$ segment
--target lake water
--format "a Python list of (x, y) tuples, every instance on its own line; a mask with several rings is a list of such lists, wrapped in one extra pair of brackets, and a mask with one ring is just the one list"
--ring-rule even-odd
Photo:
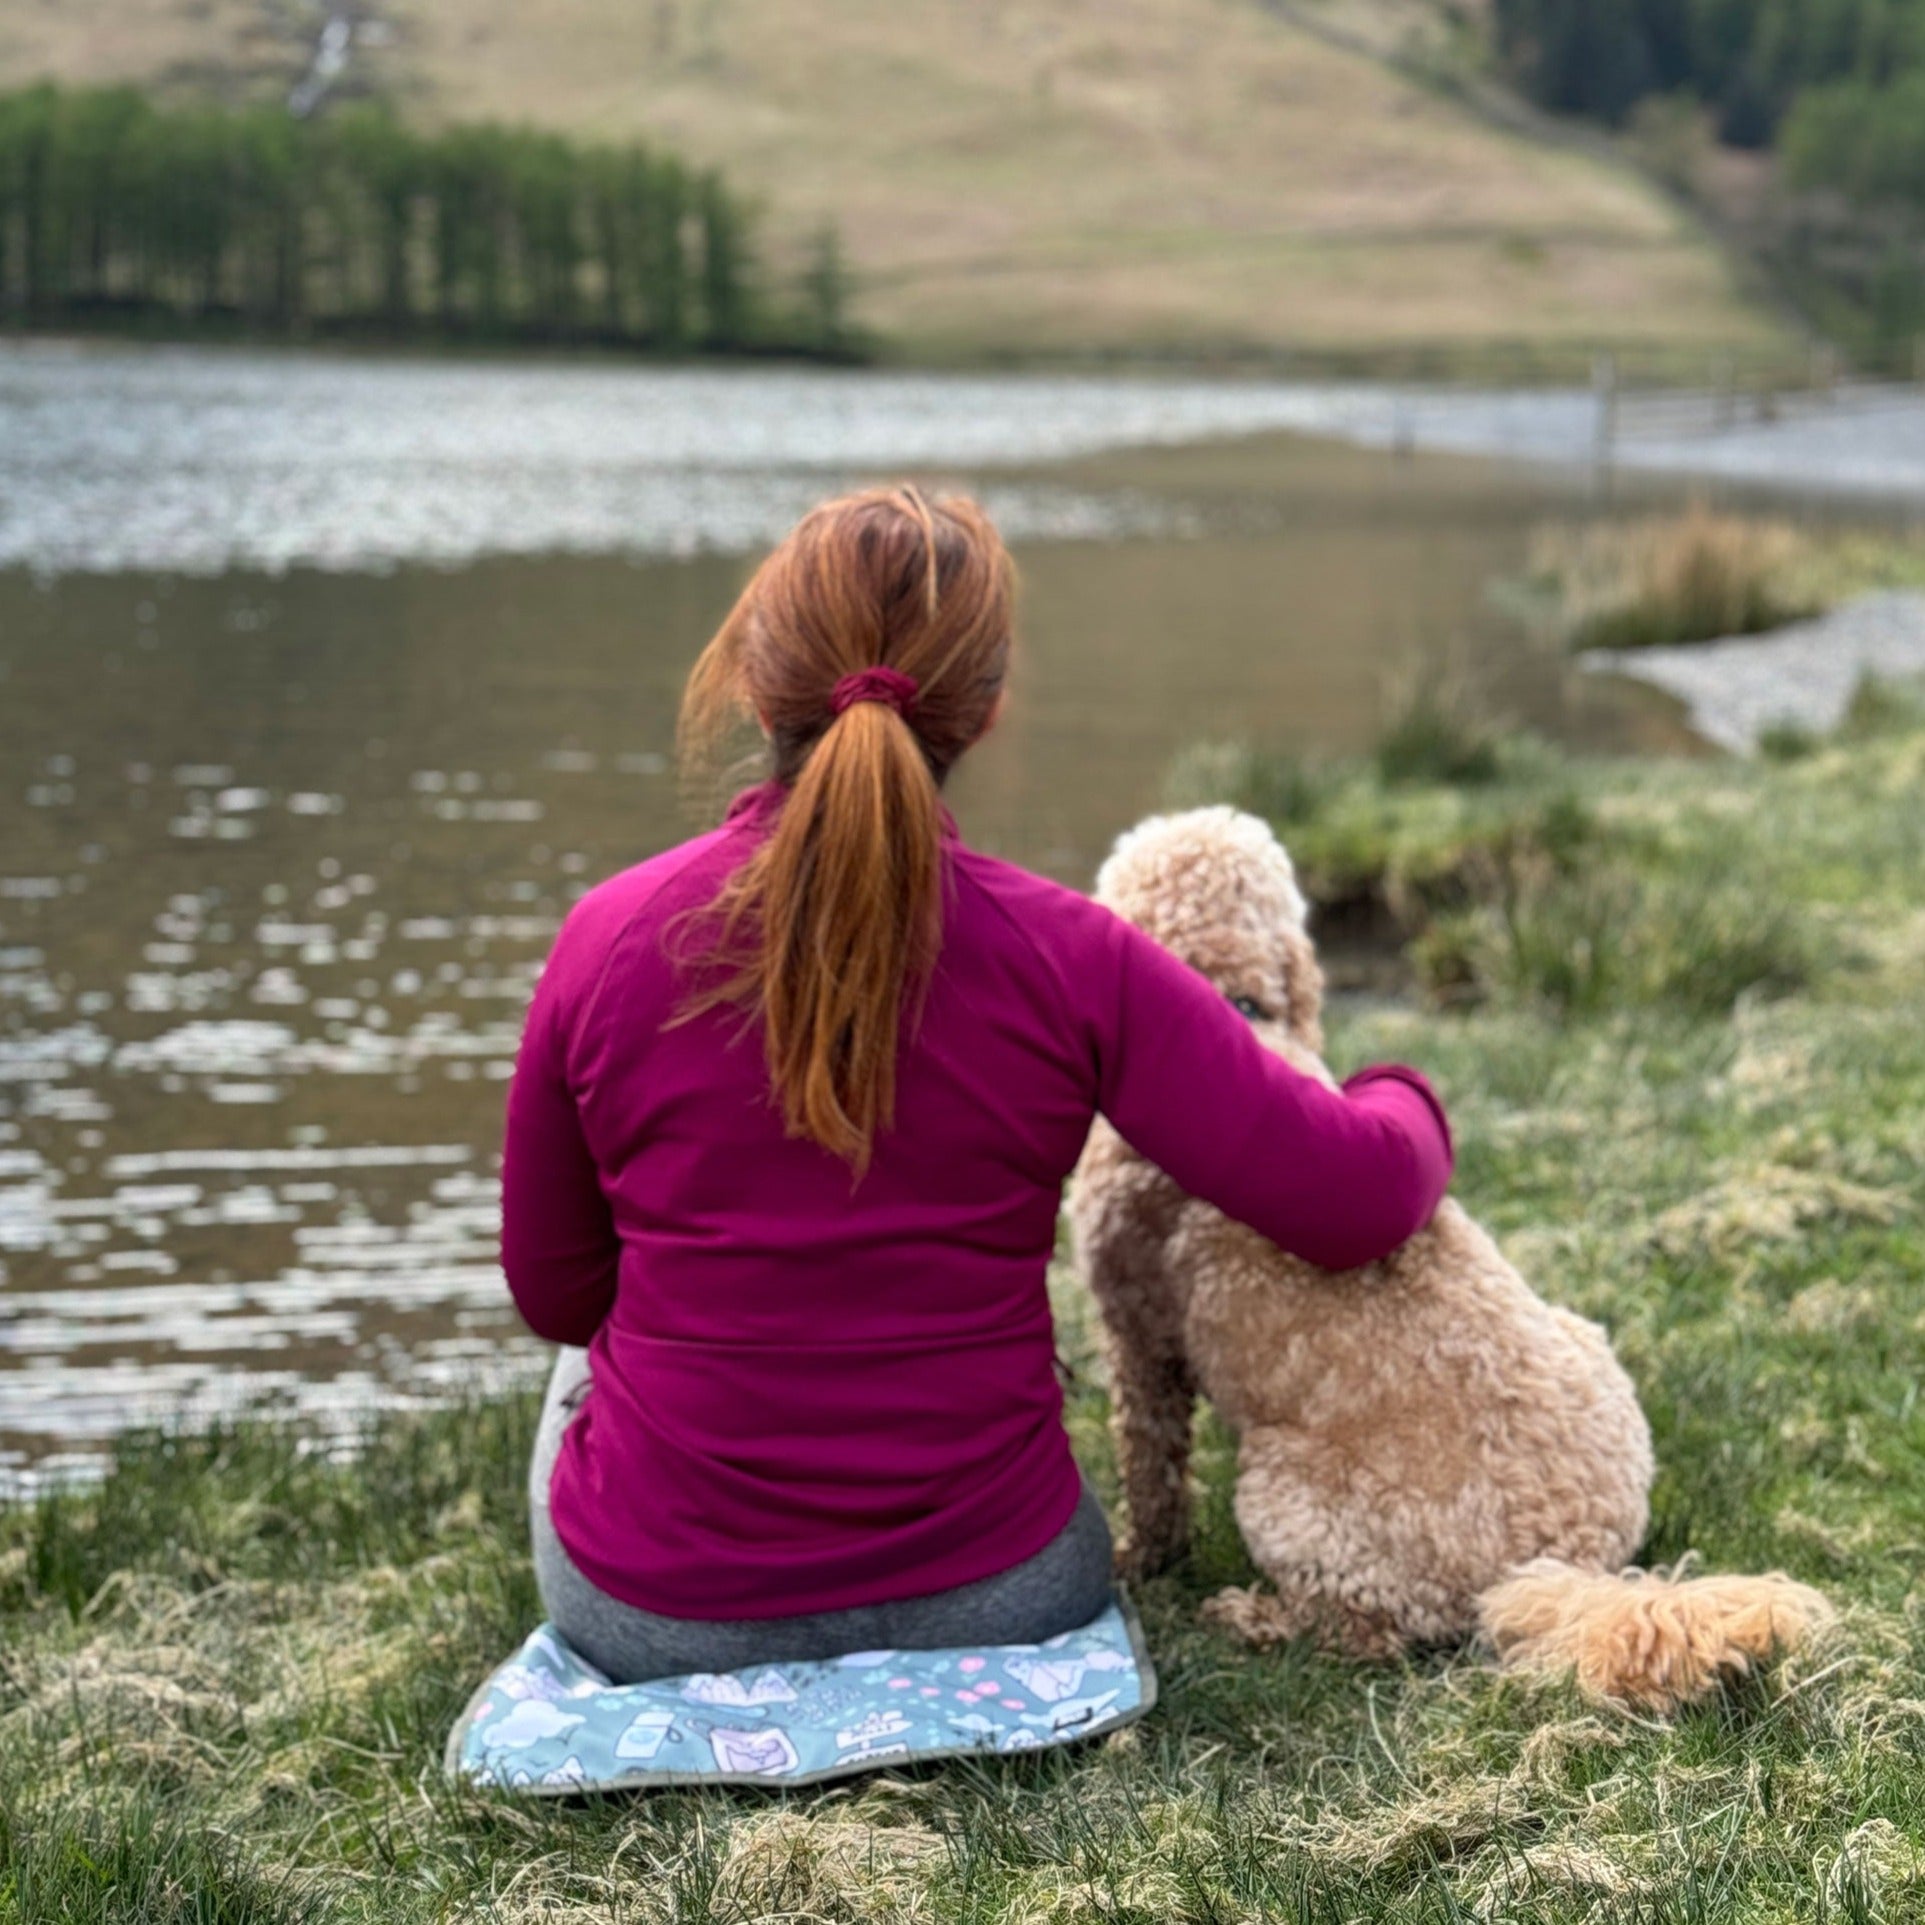
[(1011, 535), (1023, 573), (1022, 660), (1009, 722), (958, 778), (957, 813), (974, 841), (1082, 885), (1116, 832), (1157, 803), (1170, 758), (1188, 741), (1226, 735), (1332, 752), (1366, 744), (1409, 663), (1445, 658), (1520, 722), (1607, 745), (1681, 738), (1668, 709), (1536, 650), (1491, 609), (1488, 580), (1516, 567), (1537, 518), (1588, 512), (1585, 477), (1293, 439), (1307, 391), (1276, 385), (469, 365), (270, 355), (0, 349), (0, 1475), (17, 1484), (86, 1465), (131, 1420), (269, 1401), (344, 1425), (367, 1408), (534, 1369), (494, 1266), (498, 1116), (526, 999), (555, 923), (583, 886), (697, 828), (670, 766), (674, 703), (685, 668), (731, 602), (750, 557), (824, 492), (899, 471), (978, 489)]

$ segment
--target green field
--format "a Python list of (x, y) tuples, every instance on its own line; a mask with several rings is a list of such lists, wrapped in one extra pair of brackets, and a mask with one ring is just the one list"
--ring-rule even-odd
[[(777, 255), (802, 250), (825, 218), (839, 223), (856, 278), (857, 314), (899, 354), (946, 358), (1297, 353), (1333, 365), (1574, 373), (1593, 347), (1610, 344), (1701, 378), (1715, 350), (1771, 355), (1784, 345), (1780, 327), (1742, 293), (1730, 265), (1677, 208), (1626, 169), (1491, 125), (1462, 104), (1253, 0), (502, 0), (394, 0), (366, 10), (380, 32), (357, 43), (344, 89), (375, 92), (424, 125), (479, 118), (531, 123), (589, 141), (647, 136), (763, 199)], [(172, 97), (281, 98), (302, 69), (319, 20), (315, 7), (241, 0), (36, 0), (0, 15), (0, 90), (49, 76), (77, 83), (130, 80)], [(1320, 0), (1295, 12), (1389, 50), (1421, 6)]]
[[(1648, 1557), (1734, 1570), (1786, 1567), (1843, 1607), (1838, 1637), (1666, 1726), (1580, 1703), (1566, 1687), (1500, 1676), (1469, 1653), (1361, 1668), (1293, 1649), (1254, 1655), (1195, 1620), (1203, 1597), (1250, 1574), (1230, 1520), (1227, 1440), (1207, 1429), (1200, 1533), (1190, 1560), (1140, 1593), (1163, 1696), (1151, 1718), (1091, 1749), (874, 1779), (789, 1798), (718, 1792), (531, 1807), (445, 1785), (440, 1746), (467, 1694), (537, 1615), (520, 1514), (528, 1400), (376, 1425), (358, 1462), (331, 1463), (270, 1430), (130, 1445), (100, 1491), (0, 1515), (0, 1920), (1143, 1920), (1872, 1921), (1925, 1916), (1925, 1407), (1925, 909), (1925, 720), (1903, 700), (1866, 700), (1845, 738), (1780, 762), (1574, 763), (1528, 743), (1477, 744), (1420, 704), (1370, 763), (1304, 772), (1243, 753), (1190, 757), (1184, 777), (1268, 803), (1325, 895), (1375, 905), (1407, 935), (1444, 1011), (1410, 1000), (1350, 1008), (1333, 1036), (1338, 1063), (1401, 1056), (1434, 1073), (1451, 1101), (1462, 1156), (1457, 1189), (1544, 1293), (1607, 1322), (1651, 1414), (1661, 1464)], [(1057, 1280), (1079, 1456), (1113, 1490), (1088, 1308), (1066, 1269)]]

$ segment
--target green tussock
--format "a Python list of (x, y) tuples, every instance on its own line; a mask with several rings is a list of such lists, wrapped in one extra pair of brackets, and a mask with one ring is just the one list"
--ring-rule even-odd
[(1169, 799), (1180, 806), (1217, 798), (1266, 816), (1277, 825), (1329, 930), (1364, 924), (1398, 941), (1419, 986), (1438, 1004), (1523, 1003), (1564, 1018), (1642, 1009), (1716, 1021), (1745, 1002), (1807, 989), (1825, 1000), (1854, 994), (1890, 960), (1865, 912), (1870, 891), (1894, 913), (1925, 854), (1925, 818), (1906, 791), (1925, 764), (1920, 696), (1908, 688), (1866, 683), (1837, 737), (1774, 736), (1758, 763), (1572, 759), (1529, 737), (1474, 735), (1481, 760), (1457, 780), (1390, 780), (1384, 756), (1308, 766), (1234, 743), (1190, 751), (1173, 770)]
[(1668, 646), (1760, 633), (1810, 617), (1872, 590), (1925, 586), (1925, 542), (1913, 533), (1825, 532), (1800, 527), (1788, 521), (1717, 510), (1699, 501), (1681, 513), (1577, 527), (1549, 526), (1535, 532), (1524, 579), (1504, 585), (1503, 597), (1531, 622), (1575, 649)]
[[(1625, 887), (1589, 940), (1631, 915), (1636, 951), (1586, 995), (1511, 992), (1495, 977), (1450, 1013), (1400, 1006), (1339, 1014), (1334, 1061), (1414, 1060), (1448, 1093), (1460, 1147), (1459, 1192), (1546, 1296), (1607, 1322), (1650, 1412), (1661, 1466), (1647, 1557), (1737, 1571), (1781, 1567), (1829, 1592), (1844, 1612), (1836, 1638), (1663, 1727), (1581, 1703), (1566, 1686), (1500, 1675), (1469, 1652), (1357, 1667), (1296, 1648), (1255, 1655), (1195, 1616), (1220, 1585), (1252, 1580), (1231, 1516), (1231, 1440), (1205, 1419), (1198, 1532), (1189, 1561), (1138, 1593), (1163, 1686), (1155, 1715), (1093, 1748), (883, 1777), (788, 1797), (719, 1791), (532, 1806), (447, 1785), (440, 1744), (469, 1692), (535, 1619), (520, 1513), (531, 1398), (377, 1422), (350, 1462), (268, 1427), (128, 1443), (103, 1489), (0, 1513), (0, 1921), (811, 1920), (964, 1921), (1525, 1920), (1561, 1925), (1908, 1919), (1925, 1913), (1925, 1410), (1925, 934), (1915, 880), (1925, 869), (1925, 732), (1867, 720), (1866, 732), (1783, 763), (1590, 766), (1506, 743), (1497, 779), (1470, 789), (1384, 782), (1373, 764), (1276, 780), (1306, 872), (1459, 895), (1442, 916), (1499, 915), (1464, 874), (1506, 851), (1544, 888)], [(1055, 1278), (1077, 1452), (1113, 1499), (1104, 1392), (1087, 1300), (1064, 1267)], [(1741, 957), (1721, 984), (1657, 995), (1646, 951), (1659, 939)], [(1746, 903), (1786, 919), (1801, 969), (1754, 985)]]
[(1498, 781), (1503, 769), (1501, 733), (1479, 709), (1473, 697), (1446, 672), (1429, 667), (1417, 672), (1396, 695), (1390, 719), (1374, 751), (1374, 771), (1383, 785), (1477, 786)]

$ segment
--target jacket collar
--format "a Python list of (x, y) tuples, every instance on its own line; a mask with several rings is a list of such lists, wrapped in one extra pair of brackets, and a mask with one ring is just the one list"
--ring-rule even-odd
[[(728, 805), (724, 819), (726, 823), (761, 829), (772, 825), (787, 797), (788, 788), (776, 779), (771, 778), (738, 792)], [(942, 838), (947, 844), (960, 841), (959, 829), (947, 805), (939, 802)]]

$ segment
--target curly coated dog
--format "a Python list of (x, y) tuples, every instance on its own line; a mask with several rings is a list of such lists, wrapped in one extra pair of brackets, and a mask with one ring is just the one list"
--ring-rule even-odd
[[(1480, 1632), (1505, 1662), (1571, 1670), (1591, 1695), (1665, 1711), (1801, 1638), (1829, 1614), (1822, 1597), (1782, 1576), (1677, 1578), (1625, 1570), (1646, 1529), (1653, 1446), (1634, 1388), (1599, 1327), (1537, 1297), (1471, 1217), (1447, 1199), (1429, 1226), (1386, 1260), (1345, 1274), (1317, 1270), (1186, 1194), (1100, 1123), (1071, 1186), (1070, 1212), (1081, 1262), (1105, 1320), (1129, 1534), (1119, 1555), (1124, 1570), (1152, 1571), (1182, 1552), (1190, 1529), (1187, 1472), (1194, 1394), (1206, 1393), (1240, 1439), (1234, 1512), (1251, 1557), (1276, 1590), (1226, 1590), (1205, 1611), (1258, 1643), (1306, 1636), (1351, 1656), (1379, 1657)], [(1151, 819), (1123, 837), (1098, 877), (1098, 897), (1209, 978), (1244, 1012), (1265, 1044), (1323, 1081), (1320, 974), (1291, 860), (1263, 822), (1224, 807)]]

